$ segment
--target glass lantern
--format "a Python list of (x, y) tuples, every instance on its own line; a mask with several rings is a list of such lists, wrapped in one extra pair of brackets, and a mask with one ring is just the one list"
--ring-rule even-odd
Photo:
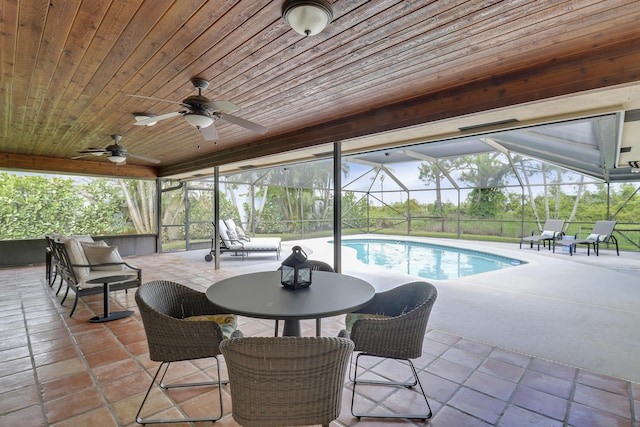
[(311, 265), (307, 260), (307, 255), (300, 246), (294, 246), (292, 249), (292, 254), (283, 261), (281, 267), (281, 282), (284, 287), (288, 289), (297, 289), (309, 287), (311, 284), (311, 274), (312, 270)]

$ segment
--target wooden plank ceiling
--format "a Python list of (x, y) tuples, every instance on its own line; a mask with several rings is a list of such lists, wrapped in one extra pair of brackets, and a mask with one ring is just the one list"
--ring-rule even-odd
[[(106, 1), (56, 0), (0, 0), (0, 168), (147, 177), (197, 173), (199, 169), (326, 143), (392, 131), (407, 127), (581, 92), (640, 82), (640, 3), (636, 0), (501, 1), (333, 0), (334, 20), (321, 34), (304, 39), (281, 20), (281, 1), (253, 0), (118, 0)], [(214, 100), (229, 100), (243, 108), (233, 114), (269, 128), (263, 135), (222, 120), (215, 121), (220, 139), (208, 142), (180, 116), (146, 127), (133, 125), (135, 111), (156, 115), (183, 110), (179, 104), (127, 96), (133, 94), (179, 102), (196, 92), (189, 79), (199, 76), (211, 82), (203, 95)], [(158, 165), (129, 157), (126, 166), (114, 166), (104, 156), (70, 161), (80, 150), (111, 145), (111, 134), (119, 134), (130, 153), (160, 160)]]

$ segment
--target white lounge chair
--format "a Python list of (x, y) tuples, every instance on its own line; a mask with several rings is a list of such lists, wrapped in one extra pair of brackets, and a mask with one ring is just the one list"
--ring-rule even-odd
[[(278, 260), (281, 249), (281, 240), (279, 237), (271, 238), (255, 238), (240, 240), (235, 229), (232, 230), (223, 220), (219, 220), (217, 230), (217, 234), (220, 240), (220, 252), (235, 252), (236, 255), (240, 255), (243, 259), (251, 252), (275, 252)], [(205, 256), (205, 260), (209, 262), (213, 260), (214, 249), (212, 240), (212, 248), (210, 253)]]

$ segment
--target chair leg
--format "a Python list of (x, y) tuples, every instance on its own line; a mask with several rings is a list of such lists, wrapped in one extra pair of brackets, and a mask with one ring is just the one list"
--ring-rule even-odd
[[(172, 423), (195, 422), (216, 421), (222, 418), (224, 412), (223, 407), (222, 385), (228, 384), (228, 380), (223, 381), (221, 378), (220, 362), (217, 356), (214, 356), (216, 360), (218, 380), (211, 382), (185, 383), (167, 384), (162, 383), (169, 368), (171, 362), (162, 362), (158, 368), (147, 391), (136, 415), (136, 422), (140, 424), (161, 424)], [(154, 419), (148, 418), (144, 419), (140, 416), (147, 399), (156, 381), (158, 379), (158, 386), (163, 389), (203, 386), (217, 386), (219, 394), (220, 414), (216, 417), (165, 419)], [(163, 372), (159, 379), (157, 378), (162, 370)]]
[[(427, 420), (432, 417), (432, 411), (429, 403), (412, 361), (408, 359), (395, 359), (399, 361), (406, 361), (410, 367), (414, 378), (413, 382), (374, 381), (372, 380), (357, 380), (359, 359), (361, 356), (380, 357), (365, 353), (358, 353), (356, 357), (354, 372), (354, 377), (352, 389), (351, 410), (352, 415), (359, 420), (361, 417), (376, 418), (391, 418), (418, 419)], [(354, 404), (357, 384), (379, 385), (386, 386), (395, 386), (409, 388), (413, 388), (417, 385), (427, 405), (428, 413), (426, 414), (384, 414), (366, 413), (354, 412)]]
[[(78, 294), (76, 291), (74, 302), (74, 304), (70, 312), (69, 317), (72, 317), (73, 314), (77, 306), (77, 305), (79, 298)], [(67, 293), (65, 293), (65, 295), (61, 303), (62, 306), (62, 304), (66, 298), (68, 291), (68, 287), (67, 289)]]

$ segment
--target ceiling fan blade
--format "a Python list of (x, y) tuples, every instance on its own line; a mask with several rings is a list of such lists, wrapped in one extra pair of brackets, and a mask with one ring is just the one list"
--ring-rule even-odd
[(177, 104), (182, 105), (184, 106), (185, 105), (181, 102), (174, 101), (160, 98), (146, 96), (131, 94), (126, 94), (126, 96), (134, 97), (159, 101)]
[(78, 152), (80, 153), (85, 154), (92, 154), (99, 155), (104, 154), (108, 152), (107, 150), (103, 148), (98, 148), (90, 147), (84, 150)]
[(161, 161), (159, 160), (144, 156), (137, 155), (129, 153), (128, 152), (128, 157), (139, 159), (144, 161), (156, 164), (160, 163)]
[(219, 139), (219, 138), (216, 127), (215, 128), (215, 123), (212, 123), (212, 124), (204, 128), (200, 128), (200, 130), (201, 134), (206, 141), (215, 141)]
[(219, 117), (229, 122), (245, 128), (261, 134), (266, 133), (268, 129), (263, 126), (245, 119), (239, 117), (224, 113), (218, 113)]
[(232, 112), (239, 111), (240, 107), (229, 101), (223, 100), (221, 101), (210, 101), (204, 104), (205, 107), (214, 112)]
[(88, 157), (95, 156), (99, 156), (104, 154), (106, 153), (97, 153), (93, 152), (95, 153), (87, 153), (77, 156), (71, 157), (71, 160), (74, 160)]
[(161, 115), (149, 117), (135, 122), (132, 124), (139, 126), (145, 126), (159, 121), (178, 116), (184, 114), (181, 112), (170, 112), (172, 113), (161, 114)]

